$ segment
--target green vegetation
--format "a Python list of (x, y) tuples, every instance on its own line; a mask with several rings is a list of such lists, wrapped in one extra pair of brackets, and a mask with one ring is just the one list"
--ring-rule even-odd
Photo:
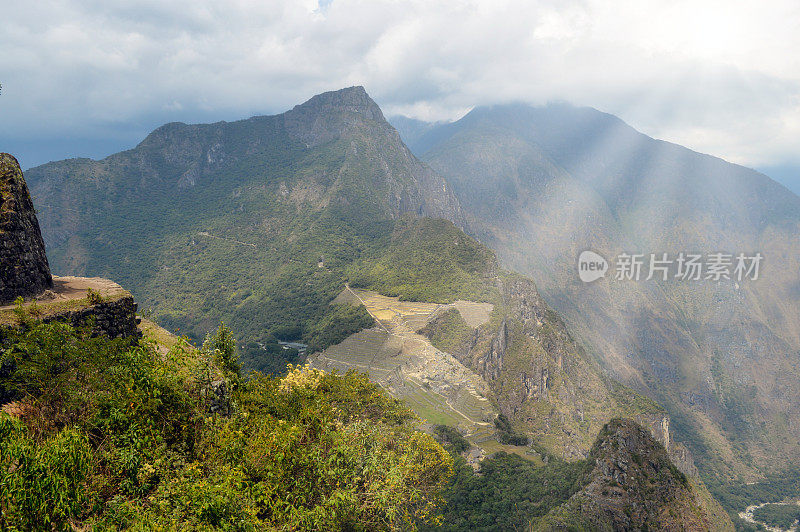
[(800, 506), (793, 504), (769, 504), (757, 509), (753, 512), (753, 516), (756, 521), (763, 522), (770, 526), (778, 527), (784, 529), (788, 529), (796, 523), (800, 518)]
[(706, 484), (714, 497), (728, 513), (739, 529), (746, 530), (753, 527), (738, 519), (738, 513), (748, 506), (770, 502), (778, 502), (788, 499), (795, 499), (800, 498), (800, 468), (794, 467), (778, 473), (768, 475), (766, 479), (754, 483), (734, 482), (723, 483), (712, 479), (706, 480)]
[(460, 312), (456, 309), (450, 309), (444, 312), (418, 332), (430, 339), (432, 345), (441, 350), (450, 353), (458, 353), (463, 347), (474, 331), (466, 322), (463, 318)]
[(318, 322), (313, 325), (306, 336), (310, 352), (321, 351), (330, 346), (339, 343), (352, 334), (374, 325), (374, 320), (363, 305), (339, 304), (332, 304), (329, 312)]
[(498, 436), (498, 441), (503, 444), (519, 446), (526, 446), (529, 442), (529, 438), (523, 434), (519, 434), (515, 431), (510, 422), (504, 414), (500, 414), (494, 421)]
[(236, 378), (237, 380), (241, 370), (241, 364), (236, 353), (236, 343), (231, 330), (227, 328), (224, 324), (222, 323), (214, 334), (208, 334), (202, 346), (202, 352), (217, 364), (216, 365), (230, 378)]
[(243, 367), (266, 374), (278, 375), (285, 372), (287, 363), (295, 364), (301, 362), (298, 350), (281, 345), (274, 336), (269, 335), (259, 342), (251, 341), (241, 346), (240, 353), (240, 358)]
[(22, 423), (0, 412), (0, 497), (1, 503), (0, 528), (45, 529), (62, 526), (73, 516), (79, 514), (86, 501), (84, 485), (89, 475), (92, 453), (86, 435), (75, 429), (64, 429), (47, 438), (37, 442), (28, 436), (28, 431)]
[(531, 521), (546, 514), (552, 509), (565, 502), (573, 494), (582, 488), (588, 462), (567, 463), (549, 456), (547, 465), (539, 466), (517, 455), (500, 452), (481, 462), (480, 469), (477, 473), (460, 457), (455, 457), (455, 474), (445, 493), (444, 519), (442, 527), (436, 530), (453, 531), (494, 531), (525, 530)]
[(428, 302), (451, 303), (458, 299), (477, 301), (493, 301), (496, 296), (491, 280), (497, 269), (493, 252), (465, 234), (448, 221), (431, 219), (416, 219), (405, 217), (397, 223), (387, 250), (381, 255), (369, 257), (355, 263), (350, 269), (350, 283), (355, 287), (375, 290), (385, 295), (396, 296), (402, 300)]
[(456, 429), (446, 425), (438, 424), (433, 427), (434, 436), (438, 442), (442, 444), (448, 451), (454, 454), (459, 454), (470, 449), (471, 445), (467, 439)]
[(416, 430), (417, 419), (408, 408), (385, 394), (362, 374), (332, 375), (296, 366), (282, 380), (256, 374), (229, 388), (235, 412), (227, 417), (211, 413), (209, 385), (231, 375), (236, 363), (230, 331), (221, 326), (200, 352), (181, 342), (164, 355), (152, 345), (132, 345), (127, 341), (96, 338), (61, 323), (35, 324), (26, 330), (2, 330), (0, 395), (19, 404), (19, 420), (0, 412), (0, 529), (172, 529), (177, 522), (186, 529), (369, 530), (413, 528), (414, 523), (437, 524), (439, 494), (451, 473), (452, 459), (431, 437)]

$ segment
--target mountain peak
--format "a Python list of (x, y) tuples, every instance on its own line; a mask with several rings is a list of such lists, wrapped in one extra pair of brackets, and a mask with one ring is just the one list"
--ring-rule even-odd
[(388, 125), (379, 107), (369, 96), (363, 86), (354, 86), (335, 91), (331, 91), (319, 94), (315, 96), (284, 114), (286, 127), (290, 134), (299, 138), (309, 145), (317, 145), (328, 141), (339, 136), (349, 128), (365, 122), (370, 122)]
[[(293, 110), (297, 110), (307, 108), (319, 110), (329, 110), (332, 108), (337, 108), (353, 112), (370, 114), (369, 119), (383, 119), (383, 116), (378, 106), (369, 96), (363, 86), (352, 86), (338, 90), (325, 92), (314, 96), (304, 103), (295, 106)], [(377, 115), (373, 114), (377, 111)]]
[(703, 485), (686, 477), (670, 460), (665, 449), (647, 431), (632, 420), (614, 419), (609, 422), (599, 434), (590, 454), (591, 470), (586, 474), (588, 483), (558, 510), (551, 513), (534, 527), (535, 531), (574, 529), (577, 523), (587, 530), (733, 530), (733, 523), (718, 504), (703, 495), (708, 493)]

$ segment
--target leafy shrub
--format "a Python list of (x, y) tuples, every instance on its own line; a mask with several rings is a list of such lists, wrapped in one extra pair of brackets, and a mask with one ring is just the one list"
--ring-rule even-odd
[(103, 298), (100, 293), (88, 287), (86, 297), (87, 301), (92, 305), (96, 305), (103, 302)]
[(231, 374), (238, 378), (241, 370), (241, 364), (236, 353), (236, 343), (233, 337), (232, 331), (223, 324), (220, 325), (215, 333), (207, 335), (202, 347), (202, 351), (214, 359), (222, 370)]
[(434, 437), (449, 451), (456, 454), (464, 452), (470, 449), (471, 445), (467, 439), (456, 429), (446, 425), (438, 424), (433, 426)]
[(498, 440), (500, 443), (517, 446), (527, 446), (529, 443), (529, 439), (527, 436), (516, 433), (510, 422), (504, 414), (500, 414), (494, 421), (497, 432)]
[(181, 343), (164, 355), (151, 346), (98, 338), (56, 322), (13, 332), (0, 340), (0, 356), (14, 362), (11, 370), (0, 375), (0, 387), (11, 390), (25, 407), (21, 422), (0, 414), (0, 527), (14, 529), (64, 528), (71, 525), (87, 529), (172, 529), (178, 523), (187, 529), (277, 529), (386, 530), (438, 523), (442, 491), (452, 471), (452, 458), (433, 438), (417, 430), (418, 420), (406, 406), (386, 394), (363, 374), (330, 375), (305, 367), (291, 367), (283, 379), (253, 374), (231, 391), (238, 409), (228, 417), (207, 412), (202, 398), (209, 383), (225, 373), (217, 364), (227, 359), (218, 352), (236, 345), (224, 327), (210, 337), (206, 351), (195, 351)]
[(86, 435), (76, 428), (66, 428), (39, 442), (34, 441), (23, 424), (4, 413), (0, 413), (0, 528), (40, 529), (65, 527), (69, 520), (80, 516), (83, 504), (86, 500), (86, 483), (91, 470), (92, 454)]

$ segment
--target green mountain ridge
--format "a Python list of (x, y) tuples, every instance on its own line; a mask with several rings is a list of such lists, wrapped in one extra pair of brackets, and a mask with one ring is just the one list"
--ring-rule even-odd
[(221, 320), (229, 324), (245, 347), (243, 358), (248, 367), (280, 372), (286, 361), (263, 347), (278, 336), (316, 342), (318, 350), (342, 340), (331, 332), (356, 330), (366, 324), (363, 313), (348, 311), (331, 303), (347, 282), (411, 300), (448, 301), (461, 298), (495, 302), (489, 326), (474, 332), (475, 343), (463, 351), (457, 341), (447, 348), (490, 383), (495, 400), (517, 430), (530, 433), (549, 450), (573, 459), (585, 457), (600, 426), (616, 413), (638, 418), (670, 446), (669, 420), (655, 403), (606, 377), (597, 363), (574, 342), (560, 319), (538, 295), (533, 282), (499, 271), (494, 254), (459, 230), (473, 221), (465, 214), (450, 184), (411, 154), (361, 87), (320, 95), (282, 115), (207, 125), (169, 124), (155, 131), (136, 148), (99, 161), (73, 160), (51, 163), (27, 172), (55, 271), (112, 277), (124, 284), (160, 324), (197, 340)]
[[(679, 438), (687, 442), (705, 474), (725, 482), (733, 478), (760, 478), (764, 473), (780, 471), (800, 458), (800, 427), (795, 406), (800, 400), (800, 331), (794, 318), (799, 311), (798, 258), (790, 252), (800, 244), (800, 198), (757, 172), (642, 135), (616, 117), (590, 109), (559, 105), (536, 108), (521, 104), (474, 109), (458, 122), (427, 128), (408, 141), (417, 154), (445, 177), (463, 206), (469, 232), (496, 252), (503, 266), (533, 277), (546, 300), (564, 317), (575, 335), (615, 378), (659, 402), (668, 409)], [(580, 282), (575, 268), (579, 253), (590, 248), (610, 260), (622, 253), (670, 253), (761, 253), (765, 257), (758, 282), (687, 282), (676, 281), (620, 282), (607, 278), (588, 285)]]
[(275, 327), (290, 325), (307, 332), (317, 322), (344, 283), (348, 265), (381, 249), (389, 239), (396, 219), (403, 213), (460, 219), (460, 208), (441, 178), (413, 157), (361, 87), (356, 87), (318, 96), (282, 115), (206, 125), (167, 124), (153, 132), (137, 147), (96, 162), (84, 159), (50, 163), (27, 172), (54, 271), (111, 277), (130, 287), (144, 309), (163, 325), (199, 340), (216, 321), (227, 321), (243, 342), (264, 342)]

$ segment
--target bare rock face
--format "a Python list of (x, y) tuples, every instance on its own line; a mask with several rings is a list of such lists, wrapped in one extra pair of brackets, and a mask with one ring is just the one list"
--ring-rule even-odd
[(449, 220), (462, 229), (465, 225), (465, 217), (458, 201), (445, 180), (416, 158), (403, 143), (397, 131), (386, 121), (380, 108), (369, 96), (363, 87), (357, 86), (320, 94), (280, 116), (289, 135), (310, 147), (318, 146), (334, 141), (344, 141), (341, 155), (345, 157), (344, 176), (354, 166), (370, 160), (373, 166), (369, 180), (359, 186), (372, 188), (376, 197), (394, 218), (406, 213)]
[(39, 295), (53, 286), (49, 265), (46, 257), (44, 244), (30, 195), (17, 160), (9, 154), (0, 153), (0, 305), (11, 303), (18, 297), (31, 297)]

